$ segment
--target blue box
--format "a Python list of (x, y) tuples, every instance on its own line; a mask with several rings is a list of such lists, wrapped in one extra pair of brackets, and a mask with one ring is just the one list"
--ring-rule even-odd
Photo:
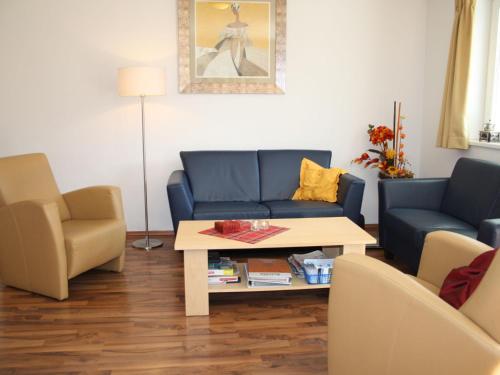
[(327, 274), (321, 274), (319, 277), (317, 273), (313, 274), (309, 274), (307, 271), (306, 267), (303, 267), (305, 278), (308, 284), (330, 284), (332, 275), (331, 268), (329, 273)]

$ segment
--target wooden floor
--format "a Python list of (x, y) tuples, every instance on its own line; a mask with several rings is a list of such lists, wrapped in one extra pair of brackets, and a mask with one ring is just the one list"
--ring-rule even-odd
[[(220, 294), (210, 296), (210, 317), (184, 317), (182, 254), (172, 251), (174, 237), (166, 237), (164, 248), (148, 252), (127, 248), (126, 270), (121, 274), (98, 271), (91, 271), (78, 277), (70, 282), (70, 299), (60, 302), (0, 285), (0, 374), (112, 374), (327, 374), (327, 312), (328, 290), (301, 292)], [(368, 252), (372, 256), (382, 258), (381, 250)]]

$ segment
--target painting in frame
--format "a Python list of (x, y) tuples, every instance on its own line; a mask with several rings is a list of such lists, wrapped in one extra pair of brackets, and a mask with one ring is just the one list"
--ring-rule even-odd
[(286, 0), (250, 0), (228, 1), (198, 0), (178, 0), (179, 78), (179, 92), (184, 93), (252, 93), (283, 94), (285, 90), (286, 33)]

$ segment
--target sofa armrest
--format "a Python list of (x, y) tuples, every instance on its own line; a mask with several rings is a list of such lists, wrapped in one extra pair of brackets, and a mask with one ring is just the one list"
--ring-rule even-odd
[(194, 207), (194, 201), (193, 197), (187, 176), (183, 170), (177, 170), (172, 173), (168, 181), (167, 190), (174, 231), (176, 232), (180, 221), (185, 220), (192, 220)]
[(363, 227), (363, 218), (361, 214), (361, 208), (365, 184), (364, 180), (350, 174), (344, 174), (339, 177), (338, 203), (343, 207), (344, 212), (344, 216), (346, 216), (354, 222)]
[(469, 237), (452, 232), (442, 231), (435, 231), (426, 236), (418, 272), (417, 277), (430, 283), (440, 289), (446, 277), (452, 269), (470, 264), (472, 260), (485, 251), (491, 250), (490, 246), (484, 244)]
[(336, 258), (334, 269), (334, 281), (330, 292), (328, 324), (328, 365), (330, 375), (381, 374), (393, 375), (400, 374), (412, 375), (423, 374), (431, 375), (446, 374), (464, 375), (469, 374), (493, 374), (499, 363), (500, 353), (496, 341), (461, 313), (406, 275), (384, 263), (367, 256), (352, 254)]
[(0, 278), (5, 284), (62, 300), (68, 297), (67, 276), (67, 260), (61, 221), (57, 203), (43, 200), (31, 200), (16, 203), (0, 208)]
[(488, 219), (484, 220), (480, 223), (477, 240), (482, 242), (494, 248), (500, 248), (500, 217), (495, 219)]
[(385, 246), (385, 238), (384, 215), (386, 211), (392, 208), (404, 208), (423, 209), (439, 211), (441, 207), (442, 201), (448, 184), (449, 178), (430, 178), (428, 179), (394, 179), (380, 180), (378, 184), (379, 200), (379, 242), (381, 246)]
[(72, 219), (80, 220), (95, 219), (124, 219), (121, 192), (118, 187), (110, 186), (95, 186), (81, 189), (63, 194), (63, 197), (69, 209), (70, 213)]

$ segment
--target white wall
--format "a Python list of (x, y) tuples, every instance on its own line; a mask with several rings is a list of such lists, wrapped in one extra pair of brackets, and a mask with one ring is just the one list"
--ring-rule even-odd
[[(288, 0), (287, 93), (283, 96), (249, 95), (180, 95), (177, 91), (177, 72), (176, 1), (169, 0), (0, 0), (0, 156), (39, 151), (47, 153), (62, 192), (93, 184), (115, 184), (122, 188), (129, 230), (143, 229), (139, 108), (136, 99), (117, 97), (115, 86), (116, 68), (123, 66), (146, 64), (166, 67), (168, 96), (148, 99), (147, 113), (151, 228), (159, 230), (172, 228), (165, 188), (169, 173), (181, 166), (178, 154), (179, 150), (217, 149), (316, 148), (333, 150), (335, 165), (345, 167), (368, 181), (363, 210), (369, 223), (376, 223), (377, 201), (375, 173), (349, 163), (368, 146), (366, 130), (368, 123), (390, 123), (392, 119), (392, 100), (402, 100), (408, 120), (408, 153), (418, 174), (420, 167), (420, 140), (423, 118), (423, 108), (426, 8), (426, 0)], [(441, 62), (439, 53), (435, 59), (438, 66)]]
[[(467, 151), (452, 150), (435, 147), (438, 127), (440, 116), (450, 40), (454, 16), (454, 0), (428, 0), (427, 15), (424, 106), (421, 160), (420, 172), (423, 177), (430, 177), (449, 176), (458, 158), (463, 157), (470, 157), (500, 162), (500, 150), (490, 149), (473, 146)], [(471, 134), (477, 132), (484, 122), (484, 101), (486, 58), (488, 40), (485, 34), (489, 32), (489, 5), (492, 0), (479, 0), (476, 8), (478, 17), (478, 30), (475, 35), (474, 44), (474, 58), (471, 70), (471, 93), (469, 99), (470, 115), (468, 119)]]

